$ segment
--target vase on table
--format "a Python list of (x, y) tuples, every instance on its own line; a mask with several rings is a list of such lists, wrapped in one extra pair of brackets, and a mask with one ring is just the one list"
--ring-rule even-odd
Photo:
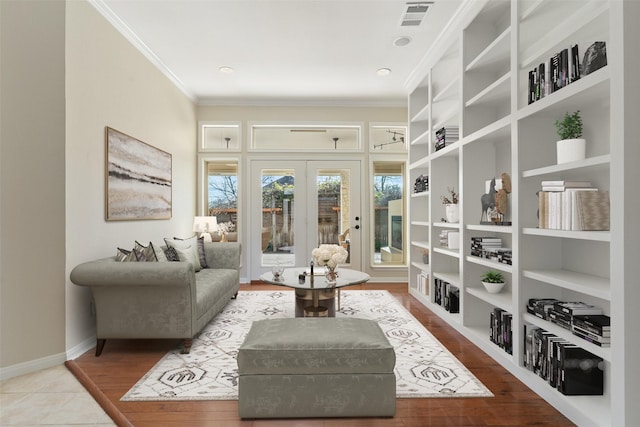
[(335, 284), (337, 280), (338, 275), (336, 270), (338, 266), (334, 267), (330, 267), (329, 265), (325, 265), (325, 276), (329, 284)]

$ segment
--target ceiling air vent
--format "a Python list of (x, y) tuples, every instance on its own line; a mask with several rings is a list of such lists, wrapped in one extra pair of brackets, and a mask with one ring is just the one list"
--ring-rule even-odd
[(434, 2), (408, 2), (404, 11), (401, 22), (401, 26), (419, 26), (422, 22), (429, 8)]

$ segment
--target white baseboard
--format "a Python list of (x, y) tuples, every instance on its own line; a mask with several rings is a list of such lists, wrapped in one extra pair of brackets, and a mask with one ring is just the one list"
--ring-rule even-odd
[(66, 355), (67, 353), (67, 360), (72, 360), (77, 358), (96, 346), (96, 338), (95, 336), (85, 340), (72, 348), (67, 350)]
[(95, 336), (86, 340), (64, 353), (59, 353), (42, 358), (13, 365), (6, 367), (0, 368), (0, 381), (1, 381), (49, 368), (63, 364), (68, 360), (74, 359), (85, 353), (95, 346), (96, 342)]
[(52, 355), (38, 359), (17, 364), (6, 367), (0, 368), (0, 381), (23, 375), (63, 364), (67, 360), (65, 352)]

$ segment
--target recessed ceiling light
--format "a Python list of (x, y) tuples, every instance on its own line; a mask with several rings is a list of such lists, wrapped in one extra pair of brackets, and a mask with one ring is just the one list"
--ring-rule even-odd
[(381, 68), (377, 70), (377, 74), (380, 76), (386, 76), (390, 74), (391, 73), (391, 69), (387, 68)]
[(220, 72), (226, 74), (231, 74), (234, 72), (233, 68), (227, 66), (223, 66), (219, 68), (219, 70)]
[(407, 36), (401, 36), (394, 39), (393, 44), (398, 47), (406, 46), (407, 45), (412, 41), (411, 37)]

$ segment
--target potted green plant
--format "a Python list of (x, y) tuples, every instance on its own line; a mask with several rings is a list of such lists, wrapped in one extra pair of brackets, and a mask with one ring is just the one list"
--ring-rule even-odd
[(504, 278), (503, 274), (499, 271), (495, 270), (488, 270), (483, 273), (481, 277), (481, 281), (487, 292), (492, 293), (499, 293), (505, 285)]
[(555, 125), (560, 139), (557, 143), (557, 162), (558, 164), (582, 160), (585, 158), (585, 153), (586, 141), (582, 137), (583, 125), (579, 110), (571, 114), (566, 112), (562, 120), (556, 120)]
[(447, 187), (447, 195), (441, 196), (442, 203), (445, 205), (445, 211), (446, 221), (450, 223), (459, 223), (459, 216), (458, 195), (455, 191), (455, 189)]

